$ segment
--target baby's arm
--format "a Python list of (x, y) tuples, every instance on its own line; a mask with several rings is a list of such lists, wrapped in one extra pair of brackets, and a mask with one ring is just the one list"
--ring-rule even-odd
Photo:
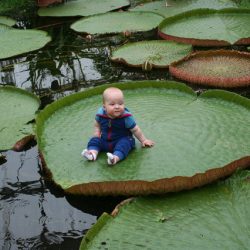
[(146, 138), (142, 132), (139, 126), (137, 125), (132, 129), (131, 130), (131, 131), (136, 138), (140, 141), (143, 147), (148, 147), (146, 146), (150, 147), (154, 145), (154, 142)]
[(100, 137), (101, 135), (101, 130), (100, 125), (95, 119), (94, 127), (94, 131), (93, 136), (96, 137)]

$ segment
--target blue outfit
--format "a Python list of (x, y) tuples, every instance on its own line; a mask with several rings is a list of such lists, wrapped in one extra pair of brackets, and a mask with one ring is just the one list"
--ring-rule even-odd
[(135, 140), (130, 130), (136, 126), (136, 123), (132, 115), (126, 107), (124, 113), (119, 117), (112, 119), (107, 115), (105, 110), (101, 107), (98, 111), (95, 118), (100, 125), (101, 131), (101, 137), (94, 137), (90, 139), (87, 146), (88, 150), (94, 150), (107, 152), (111, 152), (122, 160), (127, 157), (128, 153), (135, 147)]

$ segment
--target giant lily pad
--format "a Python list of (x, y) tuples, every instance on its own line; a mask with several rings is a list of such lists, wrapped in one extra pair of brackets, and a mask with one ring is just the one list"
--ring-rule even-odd
[(192, 249), (196, 250), (205, 249), (226, 249), (230, 250), (239, 249), (248, 249), (250, 244), (250, 212), (249, 208), (250, 204), (250, 171), (243, 171), (225, 181), (204, 188), (162, 197), (138, 198), (120, 207), (117, 215), (113, 217), (107, 214), (103, 214), (92, 228), (83, 239), (80, 248), (81, 250), (88, 249), (169, 249)]
[(129, 10), (136, 11), (151, 11), (162, 15), (166, 17), (174, 16), (174, 15), (191, 10), (196, 9), (205, 8), (216, 9), (231, 8), (235, 8), (241, 6), (240, 4), (235, 2), (236, 1), (229, 0), (225, 1), (217, 0), (209, 0), (211, 1), (203, 0), (164, 0), (160, 1), (154, 1), (149, 3), (141, 4)]
[(31, 125), (26, 123), (34, 119), (35, 113), (39, 106), (40, 102), (38, 98), (34, 95), (26, 91), (12, 87), (0, 87), (0, 112), (1, 116), (0, 123), (0, 150), (10, 149), (14, 144), (16, 142), (29, 134), (33, 132)]
[(0, 24), (4, 24), (8, 26), (11, 26), (15, 25), (16, 22), (17, 21), (9, 17), (4, 16), (0, 16)]
[(135, 32), (148, 31), (153, 29), (157, 27), (159, 23), (163, 20), (162, 16), (155, 13), (149, 12), (115, 12), (111, 13), (107, 13), (93, 16), (87, 18), (83, 18), (77, 21), (71, 25), (71, 28), (77, 32), (93, 34), (103, 34), (124, 32), (128, 31)]
[(160, 36), (165, 39), (174, 40), (180, 42), (189, 43), (193, 45), (208, 46), (225, 46), (235, 44), (250, 44), (250, 30), (247, 25), (250, 21), (250, 9), (226, 9), (220, 10), (198, 9), (167, 18), (159, 25), (158, 30)]
[(193, 83), (206, 85), (217, 86), (226, 88), (239, 87), (250, 85), (250, 53), (246, 53), (242, 52), (225, 50), (219, 50), (214, 51), (201, 51), (193, 54), (185, 58), (173, 63), (169, 68), (171, 74), (180, 79)]
[[(38, 144), (44, 158), (43, 165), (47, 164), (47, 168), (52, 176), (54, 182), (69, 193), (92, 195), (124, 195), (158, 193), (177, 191), (203, 185), (224, 176), (230, 175), (238, 168), (244, 168), (250, 165), (249, 149), (250, 145), (248, 138), (250, 134), (250, 103), (248, 99), (229, 92), (217, 90), (209, 91), (197, 97), (192, 90), (183, 84), (172, 82), (148, 81), (144, 82), (133, 82), (102, 86), (66, 97), (47, 106), (37, 117), (37, 130)], [(153, 148), (141, 148), (139, 143), (134, 151), (130, 153), (129, 157), (114, 167), (108, 167), (105, 153), (101, 154), (96, 162), (88, 162), (81, 158), (80, 154), (92, 134), (95, 113), (102, 102), (101, 94), (107, 86), (117, 86), (124, 90), (127, 106), (134, 114), (136, 120), (146, 135), (157, 143)]]
[(51, 37), (45, 31), (35, 30), (34, 29), (30, 30), (26, 29), (26, 30), (15, 29), (3, 24), (0, 24), (0, 47), (5, 49), (1, 49), (0, 54), (0, 59), (2, 59), (15, 56), (32, 51), (37, 50), (41, 48), (51, 41)]
[(41, 16), (53, 16), (57, 17), (64, 16), (88, 16), (96, 14), (104, 13), (110, 11), (121, 8), (125, 6), (129, 6), (130, 2), (127, 0), (90, 0), (92, 1), (86, 0), (75, 0), (73, 1), (68, 1), (63, 4), (47, 8), (40, 8), (38, 11), (38, 15)]
[(132, 43), (129, 43), (120, 47), (112, 52), (111, 60), (124, 63), (130, 66), (141, 67), (145, 70), (147, 66), (151, 68), (153, 67), (160, 68), (164, 68), (168, 67), (170, 63), (178, 60), (182, 58), (192, 51), (192, 47), (189, 45), (181, 44), (169, 41), (159, 40), (153, 40), (149, 41), (144, 41)]

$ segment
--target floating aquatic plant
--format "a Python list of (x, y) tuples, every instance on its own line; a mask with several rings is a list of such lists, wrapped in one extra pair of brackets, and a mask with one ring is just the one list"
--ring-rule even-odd
[(250, 53), (236, 51), (222, 50), (217, 50), (213, 51), (203, 51), (197, 52), (178, 61), (171, 64), (169, 68), (171, 74), (180, 79), (190, 82), (198, 84), (214, 86), (226, 88), (239, 87), (246, 86), (250, 85)]
[[(250, 161), (249, 153), (250, 143), (246, 135), (250, 135), (250, 103), (248, 99), (229, 92), (216, 90), (207, 91), (198, 97), (192, 90), (183, 84), (172, 82), (146, 81), (144, 82), (131, 82), (102, 86), (66, 97), (47, 106), (37, 117), (37, 135), (39, 148), (43, 157), (43, 165), (54, 182), (68, 193), (91, 195), (143, 195), (155, 193), (163, 193), (188, 189), (203, 185), (233, 173), (236, 169), (249, 167)], [(101, 94), (107, 86), (115, 86), (124, 90), (127, 106), (134, 114), (136, 120), (146, 135), (156, 142), (155, 147), (148, 149), (142, 148), (137, 144), (136, 149), (132, 151), (128, 158), (114, 167), (108, 167), (104, 153), (94, 162), (88, 162), (79, 155), (91, 136), (95, 114), (101, 103)]]
[(26, 91), (17, 88), (11, 87), (0, 87), (0, 112), (1, 116), (0, 123), (0, 150), (10, 149), (16, 142), (24, 137), (33, 133), (32, 125), (27, 123), (33, 119), (34, 119), (36, 110), (37, 110), (40, 104), (40, 100), (34, 95)]
[(209, 0), (211, 1), (203, 0), (163, 0), (161, 1), (155, 1), (143, 4), (139, 4), (139, 5), (135, 7), (130, 9), (132, 11), (151, 11), (162, 15), (166, 17), (174, 16), (174, 15), (191, 10), (196, 9), (205, 8), (216, 9), (231, 8), (235, 8), (240, 6), (241, 5), (232, 0), (223, 1), (219, 0)]
[(129, 0), (90, 0), (92, 1), (86, 0), (75, 0), (73, 1), (68, 1), (63, 4), (47, 8), (40, 8), (38, 11), (38, 15), (41, 16), (50, 16), (54, 17), (67, 16), (88, 16), (103, 13), (131, 5)]
[(250, 9), (224, 9), (220, 10), (202, 9), (198, 9), (167, 18), (159, 25), (158, 32), (161, 37), (168, 40), (173, 40), (179, 42), (188, 43), (193, 45), (206, 46), (226, 46), (234, 44), (250, 44), (250, 30), (247, 25), (250, 21)]
[(11, 26), (15, 25), (16, 22), (17, 21), (9, 17), (5, 16), (0, 16), (0, 24), (5, 24), (3, 25)]
[(32, 51), (37, 50), (43, 47), (49, 42), (51, 41), (51, 37), (49, 36), (47, 32), (33, 29), (28, 30), (28, 29), (24, 30), (16, 29), (3, 24), (0, 24), (0, 47), (5, 49), (0, 49), (0, 59), (8, 58)]
[(126, 32), (136, 32), (147, 31), (155, 29), (164, 18), (160, 15), (150, 12), (114, 12), (102, 14), (80, 19), (71, 25), (71, 28), (77, 32), (92, 34), (106, 34)]
[(140, 67), (144, 70), (147, 70), (147, 66), (153, 68), (151, 67), (160, 68), (164, 68), (168, 67), (170, 63), (178, 60), (182, 58), (188, 54), (192, 51), (192, 46), (169, 41), (159, 40), (152, 40), (150, 41), (145, 41), (130, 43), (124, 45), (120, 47), (113, 51), (111, 56), (111, 60), (115, 62), (125, 63), (129, 66), (136, 67)]
[(187, 192), (183, 192), (166, 196), (138, 198), (125, 202), (115, 210), (112, 216), (105, 213), (100, 217), (95, 225), (91, 228), (83, 239), (80, 248), (82, 250), (89, 249), (101, 249), (104, 247), (107, 249), (158, 249), (160, 250), (168, 248), (173, 249), (192, 249), (197, 250), (204, 249), (248, 249), (250, 242), (249, 234), (250, 232), (250, 212), (249, 208), (250, 204), (250, 171), (241, 171), (225, 181), (221, 181), (213, 185)]

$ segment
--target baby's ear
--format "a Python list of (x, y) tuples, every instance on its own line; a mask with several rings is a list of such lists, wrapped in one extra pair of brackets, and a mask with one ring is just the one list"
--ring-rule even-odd
[(104, 103), (103, 105), (103, 109), (106, 110), (105, 107)]

